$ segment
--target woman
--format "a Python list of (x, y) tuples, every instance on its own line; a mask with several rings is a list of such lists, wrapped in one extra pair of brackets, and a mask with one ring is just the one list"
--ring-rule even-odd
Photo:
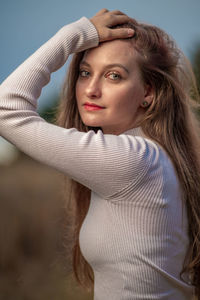
[[(70, 176), (73, 180), (73, 195), (76, 201), (76, 237), (74, 251), (74, 269), (77, 279), (85, 285), (92, 282), (94, 271), (94, 299), (191, 299), (195, 288), (199, 298), (200, 270), (199, 234), (200, 230), (200, 210), (199, 206), (200, 188), (199, 160), (197, 150), (199, 143), (189, 103), (189, 92), (181, 72), (181, 57), (174, 44), (165, 33), (156, 27), (140, 24), (118, 11), (110, 12), (104, 9), (90, 20), (84, 18), (63, 28), (15, 71), (1, 86), (0, 93), (1, 134), (24, 152)], [(79, 52), (73, 58), (64, 90), (58, 123), (62, 128), (47, 123), (36, 114), (36, 100), (40, 95), (42, 87), (50, 81), (50, 73), (55, 71), (65, 63), (69, 54)]]

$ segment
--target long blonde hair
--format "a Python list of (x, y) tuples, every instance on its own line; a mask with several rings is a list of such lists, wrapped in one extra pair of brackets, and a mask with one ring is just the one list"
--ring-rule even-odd
[[(193, 99), (191, 97), (191, 86), (193, 86), (192, 94), (195, 99), (199, 98), (198, 93), (195, 87), (194, 77), (192, 71), (184, 61), (181, 51), (179, 51), (174, 42), (164, 31), (154, 26), (139, 23), (134, 20), (130, 23), (123, 26), (129, 27), (133, 27), (135, 31), (134, 37), (130, 39), (134, 49), (138, 52), (138, 63), (144, 83), (150, 84), (154, 91), (154, 98), (151, 104), (146, 110), (141, 125), (144, 132), (148, 137), (157, 142), (166, 150), (174, 165), (183, 191), (183, 200), (186, 204), (189, 224), (188, 232), (190, 241), (189, 247), (181, 275), (185, 272), (189, 273), (191, 278), (191, 282), (195, 287), (196, 294), (200, 300), (200, 190), (200, 160), (199, 156), (200, 144)], [(76, 182), (72, 182), (72, 193), (75, 216), (73, 262), (74, 272), (77, 279), (84, 286), (89, 287), (93, 281), (93, 276), (91, 268), (82, 255), (80, 250), (78, 238), (81, 225), (87, 213), (90, 201), (90, 192), (87, 188)], [(69, 70), (67, 78), (64, 85), (58, 119), (58, 125), (68, 128), (74, 127), (81, 131), (87, 132), (90, 129), (97, 130), (98, 128), (89, 128), (83, 124), (79, 115), (76, 103), (75, 87), (79, 72), (79, 65), (84, 53), (82, 52), (74, 55)]]

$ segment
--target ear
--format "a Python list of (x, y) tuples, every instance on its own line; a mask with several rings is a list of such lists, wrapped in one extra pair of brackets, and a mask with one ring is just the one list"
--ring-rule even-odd
[(145, 108), (149, 106), (152, 102), (154, 97), (154, 91), (151, 85), (147, 84), (149, 85), (145, 85), (144, 94), (144, 98), (141, 103), (141, 107)]

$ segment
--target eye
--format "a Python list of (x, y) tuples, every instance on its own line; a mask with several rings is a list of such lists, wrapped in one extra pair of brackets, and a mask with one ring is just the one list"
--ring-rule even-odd
[(120, 80), (122, 78), (121, 75), (115, 72), (111, 72), (107, 74), (106, 77), (114, 81)]
[(89, 71), (84, 70), (80, 70), (79, 72), (79, 76), (82, 77), (88, 77), (90, 75)]

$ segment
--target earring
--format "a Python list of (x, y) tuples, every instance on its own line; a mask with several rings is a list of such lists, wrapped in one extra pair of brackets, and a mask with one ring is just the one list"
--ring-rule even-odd
[(142, 104), (143, 108), (144, 107), (148, 106), (149, 103), (147, 101), (143, 101)]

